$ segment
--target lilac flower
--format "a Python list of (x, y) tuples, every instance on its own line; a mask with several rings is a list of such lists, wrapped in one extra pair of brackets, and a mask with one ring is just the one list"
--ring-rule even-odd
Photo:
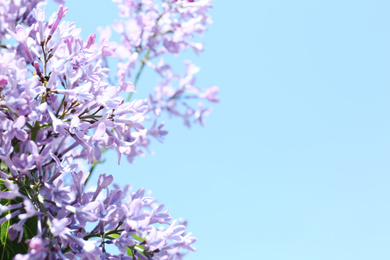
[(33, 237), (29, 243), (29, 250), (28, 254), (24, 255), (19, 254), (15, 256), (14, 260), (38, 260), (43, 259), (47, 256), (48, 250), (47, 243), (46, 243), (41, 239), (37, 237)]
[(33, 155), (22, 154), (19, 156), (13, 156), (12, 158), (13, 166), (14, 164), (13, 169), (21, 172), (22, 173), (29, 173), (29, 171), (37, 167), (34, 164), (34, 159)]
[[(58, 206), (65, 204), (68, 204), (71, 200), (72, 192), (71, 194), (72, 188), (73, 187), (66, 186), (63, 180), (60, 179), (54, 184), (45, 183), (45, 185), (42, 189), (42, 192), (48, 200), (53, 201), (55, 201)], [(58, 178), (58, 174), (54, 174), (49, 180), (51, 183), (54, 179)]]
[(86, 101), (90, 101), (95, 97), (91, 94), (91, 90), (92, 84), (93, 83), (89, 82), (85, 84), (84, 85), (74, 89), (58, 89), (54, 91), (56, 93), (65, 95), (69, 95), (75, 98), (75, 100), (76, 100), (81, 103), (85, 103)]
[(70, 133), (76, 135), (79, 139), (83, 139), (84, 137), (84, 132), (89, 128), (90, 124), (86, 122), (82, 122), (78, 116), (74, 116), (76, 117), (73, 117), (70, 123), (69, 130)]
[(180, 241), (182, 240), (182, 236), (181, 236), (185, 230), (185, 227), (181, 225), (177, 226), (175, 226), (176, 222), (176, 220), (172, 222), (170, 226), (166, 229), (164, 233), (164, 237), (167, 239), (170, 239), (174, 241)]
[(50, 152), (51, 148), (51, 144), (50, 144), (43, 148), (42, 152), (38, 150), (38, 146), (37, 145), (34, 141), (30, 140), (28, 143), (30, 152), (32, 155), (35, 162), (35, 165), (38, 169), (41, 174), (43, 173), (43, 166), (42, 168), (43, 163), (47, 161), (48, 160), (48, 156)]
[(59, 171), (62, 173), (66, 173), (71, 172), (75, 170), (77, 166), (76, 164), (72, 164), (73, 158), (69, 156), (64, 157), (64, 158), (61, 162), (60, 160), (55, 154), (51, 153), (50, 152), (50, 156), (56, 161), (58, 171)]
[(11, 140), (15, 137), (21, 141), (26, 141), (28, 137), (28, 136), (27, 132), (22, 128), (24, 127), (26, 123), (26, 119), (24, 116), (20, 116), (13, 122), (9, 120), (7, 120), (3, 121), (3, 129), (6, 130), (4, 133), (5, 138), (9, 138), (9, 140)]
[(105, 222), (109, 222), (112, 221), (116, 219), (116, 216), (114, 215), (118, 214), (118, 209), (116, 205), (111, 205), (106, 208), (106, 206), (100, 201), (101, 202), (99, 206), (96, 211), (100, 221), (103, 224), (99, 224), (97, 227), (101, 226), (105, 226), (107, 223)]
[(52, 235), (57, 236), (63, 237), (70, 232), (69, 228), (67, 228), (71, 221), (70, 219), (64, 218), (59, 220), (55, 218), (52, 221), (52, 226), (50, 230), (51, 230)]
[(1, 191), (0, 194), (0, 198), (2, 199), (6, 199), (11, 200), (9, 199), (14, 199), (17, 197), (26, 197), (20, 193), (19, 192), (19, 186), (16, 184), (6, 181), (4, 183), (8, 189), (8, 191)]
[(152, 136), (158, 140), (158, 141), (162, 142), (163, 139), (166, 134), (167, 136), (168, 132), (165, 130), (163, 130), (164, 124), (164, 122), (162, 123), (157, 127), (156, 126), (156, 121), (155, 121), (151, 128), (148, 130), (148, 134)]
[(18, 243), (21, 243), (23, 237), (24, 231), (23, 225), (25, 224), (26, 220), (22, 220), (17, 223), (12, 225), (11, 225), (7, 231), (11, 240), (17, 240)]
[(125, 82), (125, 74), (123, 71), (120, 76), (120, 79), (118, 84), (120, 88), (119, 90), (124, 92), (133, 92), (137, 93), (136, 92), (134, 89), (134, 84), (133, 84), (129, 82)]
[(150, 215), (149, 223), (152, 224), (156, 223), (165, 224), (169, 224), (171, 220), (172, 222), (172, 217), (167, 213), (168, 211), (168, 209), (164, 210), (166, 211), (161, 212), (164, 208), (164, 204), (162, 204), (160, 205), (155, 207), (152, 211)]
[(50, 107), (48, 105), (47, 109), (47, 113), (48, 111), (50, 117), (52, 121), (54, 132), (58, 133), (62, 135), (65, 135), (65, 128), (69, 127), (68, 126), (67, 124), (60, 119), (58, 119)]
[(201, 101), (198, 105), (198, 109), (195, 113), (195, 121), (199, 121), (202, 126), (205, 125), (205, 119), (204, 117), (210, 114), (212, 110), (212, 108), (204, 108), (203, 102), (202, 104)]
[(88, 49), (90, 48), (92, 44), (94, 44), (96, 38), (96, 34), (90, 34), (90, 35), (87, 40), (87, 42), (85, 48)]
[(130, 237), (128, 232), (124, 231), (123, 231), (120, 236), (116, 239), (114, 241), (115, 245), (118, 247), (119, 251), (123, 253), (124, 255), (127, 251), (127, 247), (132, 246), (139, 241), (134, 241), (134, 238)]
[(69, 8), (64, 8), (62, 4), (59, 7), (57, 14), (57, 18), (56, 19), (52, 25), (50, 25), (51, 29), (49, 35), (49, 37), (54, 34), (60, 22), (65, 15), (68, 9)]
[(15, 211), (11, 212), (13, 213), (8, 214), (1, 218), (0, 219), (0, 224), (1, 226), (4, 222), (8, 221), (17, 216), (22, 212), (21, 210), (17, 210)]
[(25, 52), (27, 56), (30, 61), (32, 60), (32, 57), (30, 52), (27, 46), (27, 39), (29, 32), (29, 30), (26, 31), (24, 27), (20, 25), (18, 25), (16, 26), (16, 30), (14, 33), (11, 29), (10, 31), (7, 27), (7, 32), (12, 35), (15, 39), (21, 43), (21, 45)]
[(5, 212), (20, 208), (24, 207), (22, 203), (18, 203), (18, 204), (2, 205), (0, 205), (0, 215), (1, 215)]
[(92, 200), (95, 200), (99, 194), (103, 189), (107, 188), (107, 186), (111, 184), (113, 180), (113, 179), (112, 175), (106, 176), (106, 174), (101, 174), (99, 177), (98, 182), (98, 186), (92, 198)]
[(24, 220), (25, 220), (32, 217), (36, 215), (38, 215), (38, 211), (35, 208), (31, 201), (27, 199), (24, 199), (23, 203), (24, 207), (25, 213), (18, 215), (19, 219)]
[(201, 98), (205, 98), (212, 102), (219, 102), (219, 99), (215, 96), (217, 95), (219, 91), (219, 87), (215, 86), (208, 88), (205, 93), (203, 93), (198, 96)]

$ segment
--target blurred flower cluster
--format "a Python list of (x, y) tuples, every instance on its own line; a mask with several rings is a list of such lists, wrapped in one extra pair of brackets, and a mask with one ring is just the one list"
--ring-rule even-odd
[[(173, 72), (171, 66), (163, 61), (162, 55), (177, 54), (191, 47), (196, 52), (203, 50), (203, 44), (194, 41), (206, 30), (206, 25), (211, 22), (208, 12), (211, 8), (209, 0), (113, 0), (118, 6), (120, 20), (114, 21), (113, 25), (99, 30), (99, 40), (94, 33), (84, 40), (79, 35), (81, 31), (74, 22), (66, 21), (67, 8), (64, 1), (55, 1), (60, 3), (57, 13), (47, 16), (44, 6), (46, 2), (39, 0), (0, 0), (0, 215), (0, 254), (7, 259), (180, 259), (186, 252), (195, 250), (193, 243), (197, 240), (185, 231), (185, 224), (172, 218), (163, 204), (159, 204), (154, 198), (144, 196), (144, 188), (132, 193), (130, 186), (121, 187), (113, 184), (113, 175), (101, 174), (94, 190), (86, 190), (86, 185), (96, 165), (100, 162), (105, 151), (115, 150), (120, 161), (122, 156), (131, 162), (147, 150), (152, 138), (162, 141), (167, 132), (159, 118), (162, 113), (182, 117), (188, 127), (194, 122), (204, 123), (204, 117), (212, 110), (200, 102), (194, 107), (192, 100), (217, 102), (218, 87), (200, 88), (196, 86), (194, 75), (200, 70), (189, 61), (185, 62), (185, 75), (181, 76)], [(133, 94), (139, 78), (145, 67), (151, 67), (161, 78), (153, 92), (146, 99), (135, 99)], [(108, 57), (116, 57), (117, 62), (110, 72)], [(111, 41), (111, 33), (120, 33), (120, 43)], [(90, 165), (90, 171), (81, 170), (83, 162)], [(133, 83), (126, 80), (133, 77)]]

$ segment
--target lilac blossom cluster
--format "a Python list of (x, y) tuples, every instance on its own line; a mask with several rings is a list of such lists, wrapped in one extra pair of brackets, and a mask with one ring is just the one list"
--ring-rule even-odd
[[(154, 58), (169, 53), (176, 54), (190, 47), (197, 51), (202, 50), (202, 45), (192, 41), (195, 35), (203, 32), (210, 19), (207, 13), (210, 8), (209, 1), (153, 0), (116, 1), (123, 19), (113, 24), (114, 30), (121, 34), (121, 43), (110, 42), (108, 29), (102, 31), (99, 42), (93, 33), (84, 41), (79, 35), (81, 31), (75, 24), (64, 19), (68, 9), (61, 4), (56, 14), (47, 19), (43, 0), (0, 1), (0, 198), (0, 223), (1, 229), (0, 240), (0, 253), (20, 259), (181, 259), (187, 251), (194, 251), (195, 238), (185, 231), (185, 224), (179, 223), (169, 215), (166, 208), (151, 197), (144, 197), (144, 188), (132, 193), (129, 186), (121, 187), (112, 184), (113, 175), (101, 174), (98, 179), (96, 189), (88, 191), (85, 187), (97, 163), (101, 161), (104, 151), (113, 150), (117, 152), (119, 164), (122, 156), (131, 161), (137, 156), (142, 155), (153, 137), (160, 141), (167, 133), (157, 119), (161, 112), (183, 117), (186, 125), (193, 121), (204, 123), (204, 117), (211, 111), (200, 102), (197, 109), (191, 107), (187, 99), (202, 99), (217, 103), (217, 87), (202, 89), (194, 86), (195, 82), (194, 74), (200, 69), (189, 62), (185, 63), (186, 73), (181, 77), (173, 73), (170, 66), (161, 59), (153, 64)], [(154, 69), (163, 79), (147, 99), (132, 99), (136, 84), (145, 65)], [(119, 56), (116, 72), (117, 85), (112, 83), (107, 57)], [(27, 246), (21, 251), (10, 248), (11, 241)], [(80, 171), (80, 161), (91, 165), (90, 171)], [(126, 80), (138, 68), (133, 84)], [(109, 252), (113, 245), (118, 253)], [(177, 87), (173, 87), (173, 81), (177, 81)], [(122, 97), (125, 92), (128, 99)]]
[[(141, 68), (135, 76), (134, 84), (136, 84), (142, 68), (146, 65), (155, 71), (161, 78), (153, 93), (149, 96), (147, 103), (149, 108), (157, 118), (163, 110), (170, 115), (183, 118), (185, 125), (190, 126), (192, 122), (198, 122), (204, 125), (204, 117), (211, 113), (211, 108), (205, 108), (203, 103), (199, 102), (195, 107), (188, 100), (203, 99), (213, 102), (218, 102), (217, 94), (220, 89), (215, 86), (203, 89), (195, 85), (195, 75), (201, 69), (189, 61), (185, 62), (185, 72), (183, 76), (174, 72), (172, 67), (164, 61), (163, 55), (168, 54), (176, 55), (188, 49), (193, 49), (197, 54), (203, 50), (204, 44), (196, 41), (206, 30), (206, 25), (212, 23), (209, 13), (211, 0), (164, 0), (160, 1), (142, 0), (112, 0), (118, 4), (119, 14), (122, 19), (115, 21), (112, 27), (114, 31), (120, 34), (121, 42), (117, 49), (117, 53), (120, 60), (117, 67), (117, 76), (125, 72), (127, 76), (132, 76), (137, 68), (137, 63), (141, 62)], [(107, 39), (111, 33), (110, 27), (105, 30), (101, 29), (101, 39)]]

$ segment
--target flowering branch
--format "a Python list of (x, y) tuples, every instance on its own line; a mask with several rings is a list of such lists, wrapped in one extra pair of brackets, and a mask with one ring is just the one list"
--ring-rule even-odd
[[(144, 197), (144, 188), (132, 193), (130, 186), (120, 187), (114, 184), (112, 175), (100, 174), (95, 189), (91, 191), (86, 190), (87, 183), (106, 150), (115, 150), (118, 155), (118, 164), (123, 156), (130, 162), (147, 151), (153, 137), (160, 142), (167, 133), (163, 128), (164, 123), (157, 123), (162, 112), (181, 117), (188, 127), (193, 122), (204, 124), (204, 117), (211, 111), (201, 103), (194, 109), (191, 100), (205, 100), (217, 103), (218, 87), (203, 89), (195, 86), (195, 75), (200, 69), (189, 62), (185, 63), (186, 72), (184, 76), (177, 75), (160, 57), (166, 54), (176, 54), (191, 47), (198, 53), (203, 48), (202, 44), (194, 42), (195, 36), (205, 31), (205, 25), (211, 22), (207, 11), (211, 8), (209, 0), (142, 0), (126, 1), (116, 0), (122, 20), (114, 22), (112, 28), (121, 35), (121, 44), (110, 42), (111, 28), (100, 32), (100, 40), (96, 42), (96, 34), (91, 34), (85, 42), (79, 35), (80, 31), (75, 24), (64, 20), (68, 9), (61, 4), (56, 14), (47, 20), (42, 0), (27, 1), (8, 1), (0, 15), (0, 135), (0, 259), (180, 259), (189, 251), (194, 251), (193, 243), (197, 240), (186, 232), (185, 223), (180, 223), (168, 214), (168, 209), (151, 197)], [(131, 99), (142, 72), (146, 67), (151, 68), (162, 77), (155, 90), (147, 99)], [(116, 85), (109, 79), (110, 69), (105, 66), (108, 57), (118, 56), (119, 61), (116, 69)], [(90, 172), (80, 171), (81, 163), (91, 164)], [(139, 68), (132, 85), (126, 78), (131, 77), (135, 68)], [(108, 252), (107, 245), (114, 245), (119, 253)], [(144, 59), (139, 59), (140, 53), (145, 53)], [(127, 101), (121, 96), (127, 93)]]

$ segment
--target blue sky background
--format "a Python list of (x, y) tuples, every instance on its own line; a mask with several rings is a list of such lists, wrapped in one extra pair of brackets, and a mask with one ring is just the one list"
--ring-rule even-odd
[[(132, 165), (124, 162), (118, 168), (114, 154), (109, 156), (110, 162), (99, 168), (97, 172), (114, 174), (118, 183), (131, 182), (135, 188), (144, 187), (153, 191), (153, 195), (168, 206), (173, 216), (189, 219), (189, 228), (199, 240), (196, 244), (198, 251), (189, 255), (186, 260), (245, 259), (288, 260), (337, 259), (390, 259), (390, 210), (389, 205), (390, 185), (390, 122), (389, 118), (390, 102), (390, 30), (389, 1), (337, 0), (275, 1), (215, 1), (212, 15), (214, 22), (205, 36), (206, 48), (200, 57), (189, 55), (202, 69), (198, 76), (199, 86), (219, 85), (221, 102), (215, 106), (204, 127), (185, 128), (180, 120), (168, 120), (166, 126), (170, 133), (162, 146), (156, 140), (152, 147), (157, 155), (140, 158)], [(75, 20), (86, 38), (99, 25), (108, 25), (116, 16), (116, 7), (107, 0), (68, 0), (67, 20)], [(141, 89), (151, 90), (154, 82), (144, 77), (138, 87), (141, 93), (135, 98), (143, 98)]]

